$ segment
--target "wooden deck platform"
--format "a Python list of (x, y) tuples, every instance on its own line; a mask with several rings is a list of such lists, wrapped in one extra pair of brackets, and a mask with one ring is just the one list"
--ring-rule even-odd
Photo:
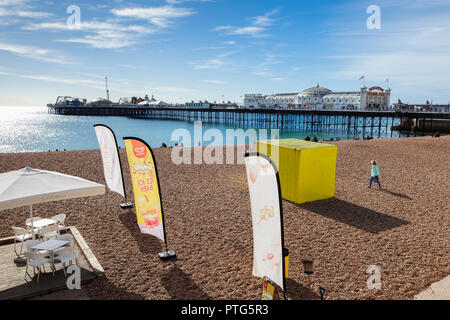
[[(52, 292), (67, 289), (66, 281), (69, 275), (65, 276), (60, 263), (56, 263), (56, 271), (54, 277), (49, 264), (45, 264), (45, 273), (41, 271), (39, 282), (36, 281), (37, 274), (34, 276), (32, 267), (28, 267), (28, 273), (33, 277), (32, 281), (29, 276), (25, 281), (25, 276), (26, 264), (22, 263), (14, 263), (15, 253), (12, 238), (0, 239), (0, 300), (21, 299), (25, 299), (43, 295)], [(103, 270), (95, 258), (81, 235), (75, 227), (69, 227), (66, 231), (73, 234), (78, 250), (78, 264), (81, 269), (81, 287), (87, 282), (99, 276), (103, 275)], [(20, 249), (20, 242), (17, 247)]]

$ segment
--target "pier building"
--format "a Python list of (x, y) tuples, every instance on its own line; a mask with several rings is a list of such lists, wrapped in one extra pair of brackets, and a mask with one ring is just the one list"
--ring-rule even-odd
[(270, 95), (254, 94), (246, 94), (244, 97), (244, 108), (256, 109), (260, 108), (265, 109), (308, 109), (331, 110), (389, 110), (390, 104), (391, 88), (384, 89), (380, 87), (376, 86), (369, 88), (362, 86), (359, 91), (354, 91), (334, 92), (317, 84), (317, 86), (306, 89), (298, 93), (283, 93)]

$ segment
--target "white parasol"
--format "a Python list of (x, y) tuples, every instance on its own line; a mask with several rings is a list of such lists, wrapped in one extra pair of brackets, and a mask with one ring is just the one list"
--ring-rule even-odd
[[(0, 211), (28, 205), (30, 206), (30, 217), (33, 218), (32, 209), (33, 204), (90, 196), (101, 195), (105, 193), (105, 186), (94, 182), (77, 177), (56, 172), (36, 169), (28, 167), (22, 169), (0, 174)], [(34, 230), (33, 225), (33, 219), (31, 219), (31, 229)]]

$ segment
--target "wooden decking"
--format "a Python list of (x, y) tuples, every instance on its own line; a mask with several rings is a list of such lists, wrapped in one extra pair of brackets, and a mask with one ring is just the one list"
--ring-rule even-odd
[[(26, 264), (22, 263), (18, 264), (14, 263), (16, 256), (11, 238), (0, 239), (0, 300), (11, 299), (26, 299), (56, 291), (67, 289), (66, 281), (68, 276), (65, 276), (60, 263), (56, 263), (56, 271), (54, 277), (49, 264), (45, 264), (45, 274), (41, 268), (40, 282), (36, 282), (37, 274), (34, 276), (32, 267), (28, 267), (28, 272), (33, 278), (32, 280), (28, 275), (25, 281), (25, 276)], [(103, 270), (95, 258), (78, 231), (74, 227), (70, 227), (67, 231), (73, 233), (78, 249), (78, 264), (81, 269), (81, 287), (85, 283), (103, 274)], [(19, 242), (16, 249), (20, 250), (20, 244)]]

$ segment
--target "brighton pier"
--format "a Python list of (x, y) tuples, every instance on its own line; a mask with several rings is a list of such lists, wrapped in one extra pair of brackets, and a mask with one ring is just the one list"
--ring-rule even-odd
[(206, 123), (225, 124), (247, 127), (289, 129), (294, 130), (299, 129), (303, 130), (338, 131), (354, 134), (372, 135), (374, 138), (390, 132), (392, 137), (392, 129), (403, 130), (414, 135), (437, 132), (447, 132), (450, 121), (450, 113), (381, 111), (345, 110), (307, 110), (253, 109), (212, 109), (176, 107), (165, 107), (119, 106), (85, 107), (49, 105), (47, 112), (62, 115), (93, 116), (120, 116), (162, 120), (201, 121)]

